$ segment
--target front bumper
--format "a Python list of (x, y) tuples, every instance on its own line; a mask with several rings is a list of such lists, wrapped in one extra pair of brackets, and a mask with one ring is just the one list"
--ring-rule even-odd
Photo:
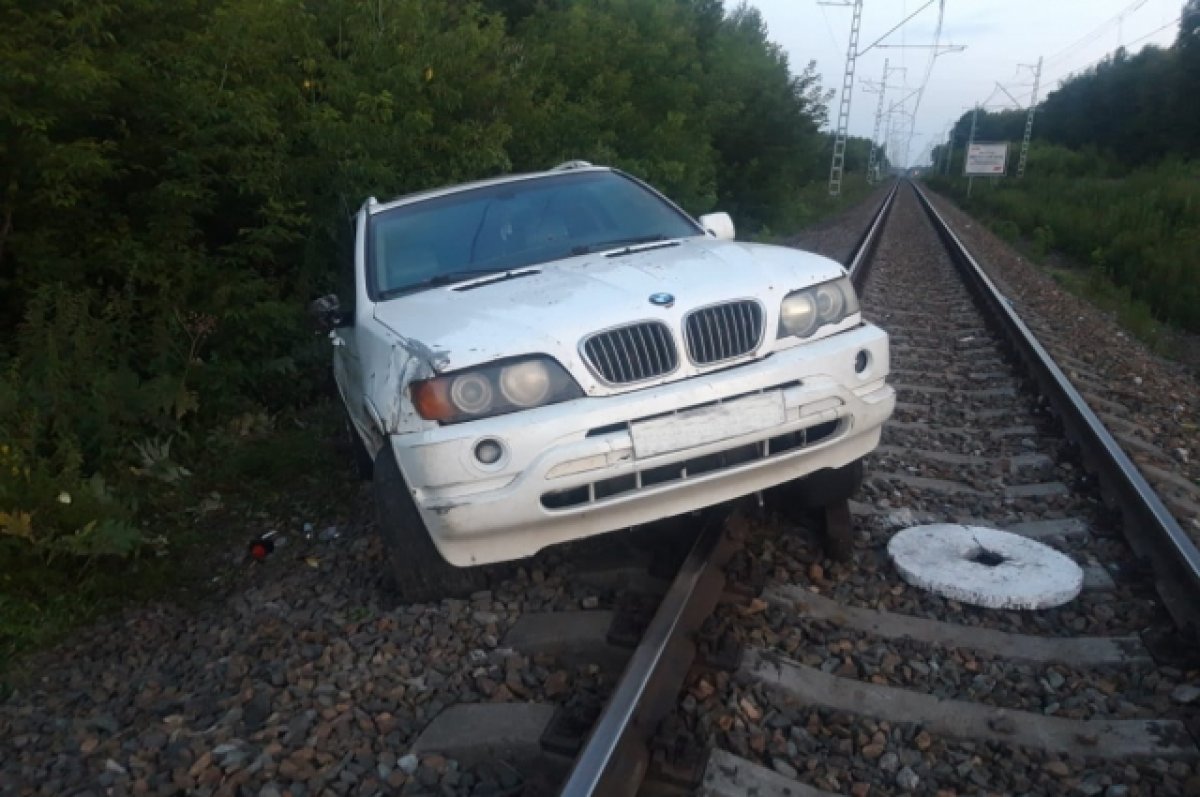
[[(887, 334), (868, 323), (856, 328), (779, 352), (757, 361), (673, 383), (612, 396), (584, 398), (518, 413), (388, 438), (431, 537), (446, 560), (460, 567), (528, 557), (545, 547), (706, 507), (786, 482), (824, 468), (842, 467), (877, 447), (882, 425), (895, 408), (895, 391), (884, 382), (889, 366)], [(667, 454), (636, 447), (630, 423), (759, 394), (778, 392), (782, 400), (781, 422), (694, 445), (683, 439)], [(486, 437), (501, 442), (505, 453), (497, 464), (485, 466), (474, 458), (475, 445)], [(867, 351), (868, 367), (860, 374), (855, 372), (855, 357)], [(720, 433), (700, 429), (701, 438)]]

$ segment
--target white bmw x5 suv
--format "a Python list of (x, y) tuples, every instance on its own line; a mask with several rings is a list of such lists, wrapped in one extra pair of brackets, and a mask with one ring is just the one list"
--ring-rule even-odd
[(677, 515), (784, 484), (810, 505), (844, 500), (861, 482), (861, 458), (878, 445), (882, 425), (894, 409), (887, 334), (862, 320), (856, 295), (841, 265), (829, 259), (789, 248), (736, 242), (730, 217), (720, 212), (695, 220), (648, 185), (617, 170), (573, 162), (542, 173), (513, 175), (410, 195), (384, 204), (370, 198), (356, 215), (342, 293), (315, 302), (334, 345), (334, 371), (362, 469), (374, 479), (379, 526), (399, 588), (412, 600), (452, 594), (470, 584), (470, 566), (527, 557), (550, 545)]

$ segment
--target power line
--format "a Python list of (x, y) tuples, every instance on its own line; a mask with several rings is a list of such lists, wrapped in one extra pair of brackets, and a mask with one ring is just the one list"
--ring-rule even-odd
[[(1060, 71), (1052, 77), (1047, 78), (1040, 75), (1046, 59), (1040, 58), (1036, 66), (1022, 64), (1017, 66), (1017, 73), (1023, 68), (1032, 69), (1034, 76), (1033, 86), (1029, 102), (1018, 170), (1018, 176), (1022, 176), (1025, 170), (1032, 127), (1038, 99), (1039, 85), (1044, 85), (1064, 75), (1086, 69), (1112, 55), (1110, 51), (1083, 65)], [(1074, 49), (1081, 43), (1096, 40), (1097, 32), (1111, 26), (1114, 20), (1120, 20), (1143, 7), (1149, 0), (1135, 0), (1119, 14), (1057, 54), (1058, 59), (1065, 53)], [(973, 141), (979, 109), (988, 109), (994, 97), (1001, 91), (1019, 110), (1022, 105), (1005, 85), (995, 81), (993, 90), (982, 102), (976, 103), (972, 118), (972, 134), (969, 141)], [(1128, 48), (1145, 40), (1182, 21), (1182, 13), (1178, 17), (1125, 44), (1119, 45), (1117, 51)], [(1009, 104), (1004, 102), (1001, 108)]]
[(1182, 18), (1182, 15), (1173, 20), (1140, 37), (1137, 39), (1133, 40), (1126, 45), (1123, 45), (1127, 48), (1132, 45), (1140, 42), (1154, 35), (1171, 26), (1181, 22)]
[(939, 0), (938, 19), (934, 34), (933, 45), (920, 88), (914, 106), (912, 120), (906, 145), (906, 167), (908, 152), (914, 135), (915, 119), (918, 112), (936, 60), (941, 53), (938, 47), (942, 30), (945, 10), (945, 0)]
[[(906, 23), (916, 16), (927, 7), (933, 4), (934, 0), (929, 0), (927, 2), (911, 14), (907, 16), (864, 49), (859, 51), (858, 55), (862, 55), (876, 46)], [(939, 21), (939, 30), (940, 28), (940, 19)]]
[(826, 29), (832, 43), (833, 43), (839, 52), (845, 49), (844, 47), (836, 37), (827, 16), (823, 3), (818, 2), (817, 5), (822, 15)]
[(916, 99), (913, 111), (908, 114), (908, 133), (905, 143), (904, 159), (906, 163), (915, 133), (915, 116), (918, 111), (936, 59), (939, 55), (964, 50), (964, 46), (940, 44), (945, 8), (945, 0), (926, 0), (913, 13), (907, 13), (907, 3), (902, 6), (902, 19), (865, 48), (858, 49), (857, 44), (862, 4), (862, 0), (817, 0), (819, 5), (853, 6), (853, 16), (850, 41), (847, 48), (846, 69), (835, 134), (830, 179), (830, 194), (836, 197), (840, 192), (844, 145), (855, 63), (858, 58), (874, 48), (891, 47), (881, 43), (894, 33), (900, 30), (901, 40), (901, 59), (905, 46), (905, 25), (935, 2), (939, 3), (938, 16), (932, 44), (911, 46), (931, 50), (921, 86), (914, 92)]
[(1001, 90), (1012, 102), (1018, 109), (1021, 107), (1021, 103), (1009, 92), (1007, 88), (998, 82), (996, 84), (997, 88)]
[(991, 100), (996, 94), (999, 88), (993, 88), (992, 92), (988, 96), (984, 101), (975, 105), (976, 109), (981, 107), (986, 108)]
[[(868, 49), (875, 47), (900, 49), (902, 60), (905, 48), (930, 49), (930, 55), (921, 84), (915, 92), (916, 99), (913, 110), (909, 115), (908, 134), (905, 140), (905, 151), (903, 159), (907, 165), (908, 156), (915, 133), (915, 121), (937, 57), (943, 54), (962, 51), (965, 47), (957, 45), (941, 45), (940, 40), (943, 25), (945, 8), (945, 0), (939, 0), (938, 19), (936, 25), (932, 44), (919, 44), (909, 45), (905, 42), (903, 25), (934, 3), (934, 0), (928, 0), (911, 14), (906, 14), (903, 19), (875, 41)], [(898, 29), (901, 31), (902, 43), (898, 45), (889, 45), (880, 43)]]
[(1085, 46), (1096, 40), (1115, 24), (1120, 24), (1125, 18), (1145, 5), (1148, 0), (1134, 0), (1129, 5), (1112, 17), (1071, 44), (1044, 60), (1047, 64), (1058, 60), (1081, 46)]
[(943, 25), (945, 6), (945, 0), (940, 0), (939, 6), (938, 19), (935, 30), (933, 40), (933, 48), (930, 53), (925, 72), (913, 111), (914, 117), (919, 110), (925, 90), (929, 81), (936, 58), (941, 54), (938, 48)]
[[(1110, 51), (1082, 65), (1069, 68), (1064, 70), (1060, 70), (1052, 77), (1044, 80), (1047, 84), (1051, 81), (1056, 80), (1062, 76), (1072, 74), (1080, 71), (1085, 70), (1111, 56), (1116, 51)], [(1126, 45), (1122, 46), (1127, 50), (1130, 47), (1147, 39), (1174, 25), (1178, 24), (1182, 20), (1182, 15), (1173, 20), (1131, 41)]]

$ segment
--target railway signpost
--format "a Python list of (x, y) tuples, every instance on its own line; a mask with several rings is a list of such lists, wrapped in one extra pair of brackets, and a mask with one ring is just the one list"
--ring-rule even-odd
[(968, 197), (970, 196), (974, 177), (979, 176), (1002, 177), (1005, 173), (1008, 146), (1008, 142), (974, 142), (974, 118), (973, 116), (972, 136), (967, 146), (964, 161), (964, 175), (968, 177)]
[(1001, 176), (1005, 174), (1008, 146), (1008, 142), (973, 142), (969, 145), (964, 166), (964, 175), (969, 176)]

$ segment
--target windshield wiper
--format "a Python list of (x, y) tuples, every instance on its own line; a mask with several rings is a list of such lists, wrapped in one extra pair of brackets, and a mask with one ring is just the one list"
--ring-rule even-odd
[(623, 248), (628, 248), (636, 245), (669, 240), (667, 236), (659, 234), (645, 236), (621, 239), (577, 246), (571, 249), (571, 254), (575, 256), (594, 253), (600, 251)]
[(458, 270), (432, 276), (424, 280), (415, 283), (389, 288), (379, 292), (378, 296), (381, 301), (413, 291), (461, 282), (480, 276), (510, 272), (510, 268), (488, 268), (486, 269), (476, 269)]

